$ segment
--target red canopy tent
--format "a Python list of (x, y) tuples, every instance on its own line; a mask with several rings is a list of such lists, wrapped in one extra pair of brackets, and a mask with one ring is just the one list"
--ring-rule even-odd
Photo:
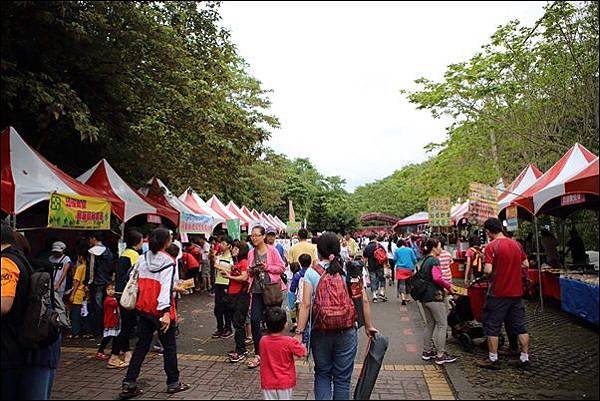
[(528, 164), (515, 179), (498, 198), (498, 211), (503, 212), (511, 203), (515, 199), (532, 187), (543, 174), (534, 164)]
[(590, 162), (594, 160), (597, 156), (579, 144), (575, 144), (545, 173), (530, 187), (519, 196), (514, 199), (510, 204), (519, 206), (525, 209), (532, 214), (536, 213), (534, 202), (534, 195), (544, 193), (545, 195), (537, 195), (536, 199), (536, 203), (540, 204), (552, 193), (548, 191), (543, 192), (545, 189), (559, 185), (586, 168)]
[(15, 216), (21, 213), (40, 202), (49, 200), (51, 194), (55, 192), (70, 195), (78, 195), (110, 200), (113, 213), (119, 216), (117, 211), (123, 209), (123, 202), (111, 194), (106, 194), (80, 182), (71, 177), (49, 162), (42, 156), (28, 145), (13, 128), (9, 127), (4, 130), (1, 135), (1, 208), (5, 213)]
[(205, 202), (200, 197), (191, 187), (179, 196), (179, 199), (185, 203), (189, 207), (194, 211), (199, 214), (212, 216), (215, 222), (215, 224), (224, 223), (225, 219), (214, 210)]
[(241, 223), (242, 229), (247, 229), (252, 222), (252, 218), (245, 213), (232, 201), (231, 200), (227, 206), (228, 210), (234, 214), (240, 219)]
[(116, 172), (104, 158), (78, 178), (78, 180), (87, 184), (95, 188), (108, 196), (115, 197), (121, 200), (123, 206), (115, 212), (120, 219), (126, 222), (139, 215), (155, 215), (163, 217), (169, 221), (175, 226), (178, 226), (179, 220), (179, 212), (172, 208), (154, 202), (138, 192), (126, 183)]
[(214, 194), (206, 203), (218, 214), (225, 220), (235, 220), (235, 219), (239, 220), (239, 217), (232, 213)]

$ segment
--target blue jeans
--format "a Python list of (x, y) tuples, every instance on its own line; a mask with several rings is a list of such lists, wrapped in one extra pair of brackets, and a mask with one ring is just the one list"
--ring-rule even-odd
[(83, 317), (82, 318), (81, 313), (82, 305), (77, 305), (73, 304), (71, 307), (71, 313), (72, 335), (77, 336), (87, 334), (89, 334), (89, 329), (87, 320), (89, 316)]
[(103, 305), (105, 294), (105, 285), (101, 286), (93, 286), (93, 305), (91, 322), (90, 322), (92, 334), (96, 336), (103, 334), (103, 320), (104, 316), (103, 311)]
[(369, 277), (371, 282), (370, 286), (373, 298), (375, 298), (377, 290), (381, 287), (385, 287), (385, 279), (383, 269), (372, 272), (369, 272)]
[(357, 351), (357, 330), (353, 328), (342, 331), (329, 332), (314, 330), (311, 335), (311, 348), (315, 365), (314, 368), (315, 373), (314, 394), (316, 400), (332, 400), (332, 394), (334, 400), (350, 400), (350, 390), (351, 378), (354, 366), (354, 362)]
[(2, 399), (23, 400), (50, 400), (52, 387), (56, 370), (44, 367), (25, 367), (20, 369), (2, 369)]
[(262, 293), (253, 293), (251, 300), (250, 312), (251, 322), (251, 330), (253, 339), (254, 347), (254, 351), (256, 355), (259, 355), (259, 346), (262, 335), (261, 324), (264, 319), (265, 307)]

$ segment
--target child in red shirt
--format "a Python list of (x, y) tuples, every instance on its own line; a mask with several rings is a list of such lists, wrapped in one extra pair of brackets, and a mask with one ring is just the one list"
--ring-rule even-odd
[(272, 307), (267, 310), (266, 315), (266, 323), (269, 331), (269, 335), (263, 336), (260, 342), (260, 366), (261, 388), (263, 392), (264, 399), (269, 400), (291, 400), (293, 388), (296, 386), (296, 373), (294, 357), (304, 357), (307, 353), (306, 347), (293, 337), (290, 337), (283, 334), (287, 324), (287, 316), (285, 311), (279, 307)]
[[(119, 359), (119, 342), (115, 340), (120, 333), (120, 321), (119, 304), (115, 297), (115, 283), (112, 282), (106, 285), (106, 296), (103, 305), (104, 318), (103, 321), (104, 329), (103, 334), (103, 338), (101, 342), (96, 355), (96, 359), (101, 360), (108, 360), (107, 367), (110, 368), (123, 368), (128, 366), (128, 364)], [(112, 350), (110, 356), (105, 354), (104, 350), (112, 338)]]

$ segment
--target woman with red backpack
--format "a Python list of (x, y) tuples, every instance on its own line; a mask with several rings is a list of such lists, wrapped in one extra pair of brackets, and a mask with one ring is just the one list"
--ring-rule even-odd
[(301, 342), (305, 330), (311, 330), (309, 342), (312, 350), (315, 367), (314, 395), (316, 400), (350, 399), (350, 385), (357, 348), (357, 312), (353, 298), (362, 298), (366, 334), (370, 336), (379, 331), (372, 324), (370, 309), (367, 294), (361, 283), (349, 283), (343, 268), (344, 264), (340, 256), (340, 243), (335, 233), (324, 233), (317, 242), (319, 265), (308, 268), (304, 277), (304, 285), (296, 335)]

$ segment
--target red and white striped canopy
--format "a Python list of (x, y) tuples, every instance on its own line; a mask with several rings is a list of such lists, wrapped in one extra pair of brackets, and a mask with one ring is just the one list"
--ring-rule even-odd
[(233, 220), (240, 218), (233, 213), (215, 196), (214, 194), (206, 203), (219, 215), (226, 220)]
[(208, 218), (207, 223), (203, 225), (206, 229), (201, 228), (197, 231), (190, 231), (189, 228), (184, 230), (183, 217), (180, 225), (182, 232), (184, 231), (191, 234), (200, 233), (206, 233), (210, 234), (214, 228), (219, 222), (215, 221), (212, 215), (198, 213), (173, 194), (163, 182), (155, 176), (147, 182), (147, 185), (139, 190), (144, 195), (160, 204), (173, 208), (181, 213), (185, 213), (194, 216)]
[(262, 216), (261, 215), (256, 209), (252, 209), (251, 214), (255, 219), (259, 221), (263, 220)]
[(287, 227), (287, 225), (282, 224), (282, 223), (276, 216), (269, 214), (268, 213), (268, 217), (271, 219), (278, 229), (285, 230)]
[(281, 225), (282, 229), (285, 230), (287, 229), (287, 224), (282, 221), (278, 216), (274, 216), (276, 222)]
[[(576, 143), (559, 160), (530, 187), (520, 196), (510, 203), (524, 208), (531, 213), (537, 213), (542, 205), (552, 198), (558, 196), (555, 192), (543, 190), (553, 187), (558, 187), (567, 180), (580, 172), (588, 166), (597, 156), (581, 145)], [(539, 207), (534, 207), (536, 203)]]
[(599, 159), (597, 158), (582, 171), (565, 182), (565, 194), (576, 193), (589, 193), (599, 195)]
[(261, 212), (261, 218), (266, 222), (268, 227), (278, 230), (282, 229), (281, 228), (273, 219), (270, 215), (264, 212)]
[(510, 205), (512, 201), (529, 189), (543, 174), (535, 165), (529, 164), (517, 177), (498, 198), (498, 212), (502, 211)]
[(563, 180), (558, 180), (553, 184), (548, 186), (534, 194), (533, 198), (534, 204), (534, 210), (536, 215), (546, 203), (551, 200), (564, 195), (579, 193), (586, 193), (598, 195), (599, 191), (598, 184), (598, 157), (592, 161), (584, 168), (579, 172), (570, 177)]
[(228, 210), (237, 216), (240, 220), (243, 228), (247, 228), (252, 222), (252, 218), (245, 213), (232, 201), (231, 200), (227, 206)]
[(459, 221), (464, 217), (466, 216), (469, 211), (469, 200), (468, 200), (464, 202), (464, 203), (456, 205), (451, 208), (451, 221), (455, 224)]
[(161, 216), (167, 219), (177, 226), (179, 222), (179, 212), (171, 207), (159, 204), (146, 197), (138, 192), (126, 183), (116, 172), (104, 158), (94, 166), (78, 177), (78, 181), (82, 182), (100, 191), (108, 196), (111, 196), (121, 200), (122, 206), (116, 210), (113, 206), (113, 210), (118, 217), (125, 222), (138, 215), (153, 214)]
[(202, 215), (207, 215), (212, 216), (215, 220), (215, 224), (224, 223), (225, 219), (210, 207), (207, 203), (203, 201), (197, 193), (190, 187), (179, 196), (179, 199), (185, 203), (189, 207), (194, 211)]
[(429, 216), (428, 212), (419, 212), (402, 219), (396, 223), (396, 226), (405, 226), (414, 225), (425, 224), (429, 223)]
[(13, 127), (4, 128), (1, 136), (1, 209), (8, 214), (17, 215), (22, 212), (40, 202), (49, 200), (52, 193), (56, 192), (68, 195), (78, 195), (110, 200), (113, 211), (123, 207), (122, 201), (99, 191), (74, 179), (49, 162), (25, 142)]

